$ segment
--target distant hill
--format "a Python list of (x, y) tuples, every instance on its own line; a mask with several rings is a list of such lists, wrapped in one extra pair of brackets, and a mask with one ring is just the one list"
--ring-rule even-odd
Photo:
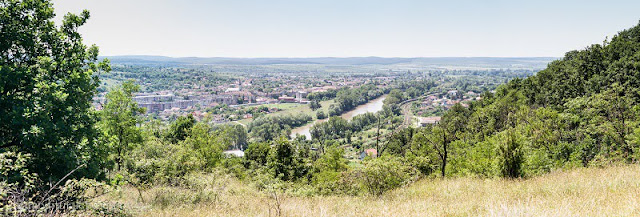
[(500, 57), (431, 57), (409, 58), (360, 57), (325, 57), (303, 58), (252, 58), (202, 57), (177, 57), (133, 55), (129, 56), (110, 56), (100, 57), (110, 59), (112, 63), (116, 64), (147, 65), (204, 65), (208, 64), (231, 65), (259, 65), (282, 64), (310, 64), (333, 65), (381, 65), (404, 64), (435, 66), (453, 65), (486, 66), (494, 66), (499, 67), (523, 65), (524, 66), (537, 66), (533, 68), (544, 68), (550, 62), (557, 59), (556, 57), (514, 57), (510, 58)]

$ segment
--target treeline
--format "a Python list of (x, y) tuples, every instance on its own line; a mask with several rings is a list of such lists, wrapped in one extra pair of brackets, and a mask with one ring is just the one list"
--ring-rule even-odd
[(354, 167), (348, 165), (348, 160), (344, 158), (345, 150), (336, 144), (328, 145), (321, 155), (310, 150), (309, 146), (299, 142), (281, 138), (271, 143), (257, 143), (251, 144), (245, 152), (245, 156), (242, 160), (245, 170), (237, 170), (237, 175), (257, 184), (262, 191), (272, 187), (274, 183), (287, 184), (284, 188), (292, 194), (308, 195), (313, 194), (337, 194), (360, 195), (365, 194), (380, 195), (386, 191), (406, 184), (417, 178), (418, 171), (397, 157), (386, 157), (365, 161), (362, 166)]
[(328, 111), (328, 116), (337, 116), (343, 113), (351, 110), (358, 106), (366, 103), (371, 100), (383, 95), (385, 90), (381, 89), (374, 85), (367, 84), (357, 88), (346, 89), (342, 89), (337, 92), (334, 104), (331, 104)]
[(302, 126), (311, 121), (313, 117), (303, 114), (297, 115), (284, 115), (264, 116), (257, 118), (252, 122), (248, 126), (248, 130), (252, 137), (259, 141), (269, 141), (279, 137), (284, 136), (288, 137), (291, 130), (296, 127)]
[(338, 116), (334, 116), (330, 118), (324, 122), (318, 123), (311, 127), (310, 132), (312, 139), (320, 141), (342, 138), (347, 138), (354, 132), (359, 132), (373, 124), (377, 122), (379, 117), (372, 113), (367, 113), (355, 116), (354, 116), (350, 122)]
[(515, 79), (497, 89), (495, 94), (483, 93), (481, 101), (472, 103), (468, 108), (455, 106), (445, 114), (439, 124), (415, 131), (409, 129), (402, 132), (407, 137), (394, 138), (387, 149), (389, 154), (400, 155), (425, 164), (418, 167), (427, 174), (437, 171), (440, 176), (457, 175), (528, 177), (562, 168), (583, 167), (623, 162), (633, 163), (639, 160), (640, 137), (638, 96), (640, 73), (640, 25), (621, 32), (603, 45), (592, 45), (584, 50), (568, 52), (563, 59), (552, 62), (547, 69), (540, 71), (537, 75), (524, 79)]
[(420, 96), (421, 96), (428, 92), (433, 88), (437, 86), (435, 82), (435, 81), (428, 79), (430, 80), (420, 80), (408, 81), (397, 84), (399, 85), (394, 89), (402, 90), (406, 95), (406, 99), (414, 98)]
[(256, 119), (273, 111), (273, 110), (270, 111), (269, 107), (265, 106), (266, 105), (254, 106), (232, 107), (227, 104), (222, 104), (204, 109), (209, 114), (217, 114), (222, 116), (223, 118), (228, 119), (233, 121), (243, 119), (243, 115), (251, 114), (252, 119)]
[(329, 100), (335, 98), (337, 94), (338, 90), (336, 89), (329, 89), (329, 90), (321, 92), (317, 92), (309, 93), (306, 98), (312, 101), (320, 101)]
[[(150, 66), (130, 65), (113, 65), (113, 72), (98, 75), (104, 81), (115, 81), (118, 83), (131, 79), (135, 80), (142, 84), (145, 91), (149, 92), (167, 90), (178, 90), (184, 88), (192, 88), (193, 86), (210, 87), (215, 87), (225, 83), (232, 83), (234, 79), (231, 75), (226, 75), (208, 68), (195, 66), (185, 67)], [(98, 88), (98, 92), (107, 92), (109, 87), (109, 83), (105, 82)]]
[(513, 78), (525, 77), (533, 75), (542, 68), (536, 69), (521, 69), (505, 68), (503, 69), (487, 69), (465, 70), (460, 69), (452, 70), (447, 70), (436, 72), (428, 72), (429, 77), (430, 76), (457, 75), (467, 75), (478, 76), (499, 77), (512, 79)]

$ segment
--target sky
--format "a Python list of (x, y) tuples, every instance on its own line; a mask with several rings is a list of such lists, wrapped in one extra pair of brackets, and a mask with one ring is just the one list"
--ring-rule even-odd
[(158, 55), (176, 57), (346, 57), (369, 56), (392, 57), (559, 57), (569, 50), (582, 49), (591, 44), (600, 43), (622, 30), (638, 24), (640, 17), (640, 0), (533, 0), (529, 1), (507, 0), (451, 0), (445, 1), (417, 0), (178, 0), (53, 0), (58, 24), (63, 15), (69, 12), (79, 13), (84, 9), (91, 11), (91, 18), (80, 30), (86, 44), (98, 44), (102, 56), (125, 55)]

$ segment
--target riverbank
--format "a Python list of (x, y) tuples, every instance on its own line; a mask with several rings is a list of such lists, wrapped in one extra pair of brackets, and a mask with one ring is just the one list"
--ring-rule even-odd
[[(370, 112), (374, 113), (382, 110), (383, 106), (385, 100), (387, 95), (383, 95), (366, 103), (362, 105), (358, 106), (354, 109), (339, 116), (347, 120), (351, 120), (354, 116)], [(310, 130), (312, 126), (316, 124), (328, 120), (326, 119), (319, 119), (312, 122), (308, 124), (291, 130), (290, 137), (294, 138), (298, 135), (304, 135), (309, 141), (311, 138)]]

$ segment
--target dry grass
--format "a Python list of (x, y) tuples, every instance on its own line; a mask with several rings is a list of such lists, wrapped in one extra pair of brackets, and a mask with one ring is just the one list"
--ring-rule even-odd
[[(294, 197), (281, 197), (280, 208), (284, 216), (640, 216), (640, 166), (636, 165), (603, 168), (577, 169), (565, 172), (556, 172), (539, 177), (525, 180), (485, 179), (469, 178), (454, 178), (442, 180), (422, 180), (407, 187), (390, 192), (379, 198), (369, 197), (334, 196)], [(132, 189), (123, 191), (121, 197), (103, 198), (124, 203), (138, 214), (144, 216), (274, 216), (276, 212), (275, 200), (269, 195), (258, 192), (238, 182), (231, 181), (227, 188), (219, 192), (217, 199), (204, 202), (180, 204), (171, 204), (163, 208), (158, 205), (148, 205), (154, 196), (162, 193), (162, 188), (154, 188), (144, 193), (147, 203), (136, 201), (137, 193)], [(194, 192), (180, 192), (174, 189), (174, 192), (167, 192), (178, 198)]]

